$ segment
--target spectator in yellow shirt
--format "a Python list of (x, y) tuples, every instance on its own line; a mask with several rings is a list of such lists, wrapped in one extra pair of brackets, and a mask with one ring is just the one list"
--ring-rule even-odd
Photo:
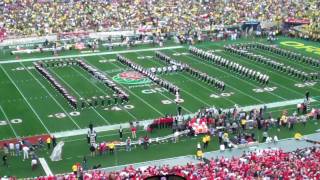
[(112, 154), (114, 153), (115, 146), (116, 145), (112, 142), (108, 144), (109, 150), (111, 155)]
[(196, 156), (198, 160), (202, 160), (203, 158), (203, 153), (201, 149), (199, 149), (198, 151), (197, 149)]
[(241, 122), (242, 129), (245, 130), (246, 126), (246, 122), (247, 124), (246, 119), (242, 119)]
[(202, 139), (203, 144), (203, 148), (206, 149), (206, 145), (207, 141), (206, 136), (203, 136)]
[(210, 135), (206, 134), (202, 139), (203, 144), (203, 148), (206, 149), (208, 148), (208, 145), (210, 141), (211, 140)]
[(48, 137), (46, 140), (47, 145), (48, 149), (49, 151), (51, 147), (51, 137)]
[(74, 175), (77, 175), (77, 172), (78, 168), (76, 164), (75, 163), (72, 167), (72, 172), (73, 170)]

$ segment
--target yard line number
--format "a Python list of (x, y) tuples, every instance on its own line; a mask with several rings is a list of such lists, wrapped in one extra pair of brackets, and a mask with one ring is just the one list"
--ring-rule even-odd
[(265, 87), (263, 88), (259, 88), (253, 89), (254, 92), (259, 93), (267, 92), (271, 92), (277, 89), (277, 87)]
[(165, 100), (161, 100), (161, 103), (166, 105), (173, 104), (178, 102), (179, 103), (183, 103), (184, 101), (185, 100), (181, 98), (178, 100), (167, 100), (169, 99)]
[[(81, 113), (77, 111), (72, 111), (74, 112), (66, 113), (68, 114), (61, 112), (63, 113), (57, 113), (49, 115), (47, 116), (50, 118), (56, 118), (61, 119), (65, 118), (69, 115), (73, 117), (76, 117), (81, 115)], [(135, 108), (133, 105), (128, 104), (123, 106), (122, 107), (118, 106), (107, 107), (102, 110), (109, 111), (114, 111), (129, 110)]]
[(18, 71), (29, 70), (36, 69), (32, 66), (29, 66), (25, 67), (19, 67), (11, 69), (13, 71)]
[(23, 122), (22, 119), (18, 118), (14, 119), (12, 119), (7, 121), (3, 120), (0, 120), (0, 126), (3, 126), (8, 125), (8, 121), (12, 124), (19, 124)]
[(176, 56), (189, 55), (189, 53), (184, 52), (182, 53), (174, 53), (171, 55)]
[(103, 59), (98, 61), (100, 62), (98, 63), (105, 63), (112, 62), (116, 62), (116, 59)]
[[(48, 115), (49, 119), (50, 118), (54, 117), (60, 119), (67, 117), (67, 115), (66, 113), (56, 113), (54, 114)], [(76, 111), (74, 111), (69, 113), (68, 114), (69, 115), (75, 117), (80, 115), (80, 112)]]
[(168, 90), (162, 87), (156, 87), (158, 88), (145, 89), (141, 91), (143, 94), (152, 94), (157, 93), (168, 92)]
[(137, 59), (152, 59), (154, 57), (152, 56), (138, 56)]
[(124, 105), (123, 108), (119, 107), (120, 106), (116, 106), (104, 108), (104, 110), (109, 111), (114, 111), (129, 110), (134, 108), (134, 106), (132, 105), (127, 104), (129, 105)]
[(317, 82), (306, 82), (304, 83), (296, 83), (295, 86), (301, 88), (314, 86), (316, 83)]
[(215, 94), (211, 94), (210, 97), (213, 98), (217, 98), (215, 99), (219, 98), (224, 97), (229, 97), (235, 94), (233, 93), (235, 92), (230, 92), (228, 93)]

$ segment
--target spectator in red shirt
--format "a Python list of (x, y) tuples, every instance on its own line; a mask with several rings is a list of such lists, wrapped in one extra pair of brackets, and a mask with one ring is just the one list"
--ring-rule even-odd
[(131, 129), (132, 137), (132, 139), (136, 139), (136, 133), (137, 129), (134, 125)]

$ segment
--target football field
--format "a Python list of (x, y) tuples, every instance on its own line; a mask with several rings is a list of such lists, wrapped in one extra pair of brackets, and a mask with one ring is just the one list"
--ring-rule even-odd
[[(131, 121), (151, 120), (171, 114), (177, 115), (177, 106), (175, 102), (175, 95), (117, 60), (118, 53), (146, 69), (168, 67), (167, 63), (158, 59), (155, 55), (155, 51), (160, 51), (170, 57), (219, 80), (224, 82), (226, 86), (224, 92), (216, 88), (186, 71), (181, 71), (162, 73), (157, 73), (158, 77), (168, 81), (180, 88), (180, 104), (183, 114), (188, 115), (197, 112), (200, 108), (213, 106), (224, 109), (233, 108), (235, 104), (246, 110), (266, 105), (268, 109), (267, 114), (271, 113), (276, 119), (285, 109), (291, 113), (296, 110), (296, 105), (303, 102), (306, 91), (310, 92), (311, 99), (310, 108), (320, 108), (320, 86), (318, 80), (306, 82), (287, 73), (278, 71), (265, 64), (225, 51), (223, 45), (232, 44), (259, 42), (269, 46), (271, 44), (262, 39), (241, 39), (236, 41), (204, 42), (196, 45), (197, 48), (208, 51), (232, 61), (270, 76), (270, 81), (268, 85), (262, 85), (255, 80), (247, 78), (240, 74), (191, 54), (187, 45), (180, 45), (169, 42), (163, 47), (145, 45), (128, 49), (120, 47), (115, 48), (112, 52), (101, 47), (97, 53), (73, 51), (63, 52), (56, 57), (48, 53), (22, 54), (17, 58), (6, 50), (1, 50), (0, 66), (0, 143), (13, 138), (49, 134), (59, 135), (58, 141), (64, 140), (63, 161), (53, 162), (49, 158), (51, 150), (42, 149), (37, 152), (38, 156), (45, 159), (53, 173), (61, 173), (70, 172), (70, 168), (74, 163), (82, 161), (83, 156), (87, 156), (89, 168), (100, 163), (103, 167), (107, 167), (186, 155), (193, 155), (197, 143), (201, 140), (201, 136), (195, 137), (183, 137), (179, 143), (166, 142), (159, 144), (152, 144), (147, 151), (139, 147), (135, 148), (129, 153), (120, 148), (114, 155), (90, 157), (88, 147), (84, 135), (90, 122), (98, 129), (105, 132), (98, 133), (98, 142), (119, 140), (117, 129), (121, 123), (127, 124)], [(129, 95), (129, 103), (115, 103), (112, 97), (108, 103), (95, 105), (88, 107), (74, 109), (46, 78), (35, 69), (34, 62), (42, 62), (50, 65), (51, 60), (63, 59), (59, 62), (68, 62), (71, 58), (80, 60), (99, 71)], [(113, 97), (114, 91), (78, 65), (54, 66), (56, 67), (45, 66), (46, 70), (76, 99), (90, 99), (109, 96)], [(312, 42), (281, 37), (273, 44), (283, 49), (302, 54), (316, 59), (320, 59), (319, 44)], [(9, 158), (9, 167), (0, 167), (0, 175), (14, 175), (18, 177), (26, 177), (46, 175), (46, 171), (41, 168), (31, 172), (30, 167), (30, 161), (21, 161), (22, 157), (13, 156)], [(308, 73), (314, 73), (319, 72), (320, 68), (303, 62), (298, 62), (284, 56), (252, 47), (249, 51)], [(293, 132), (285, 127), (276, 128), (272, 127), (268, 132), (271, 136), (276, 135), (281, 139), (291, 137), (297, 132), (304, 134), (314, 133), (320, 126), (318, 122), (310, 120), (306, 126), (298, 123)], [(172, 129), (157, 129), (148, 135), (152, 137), (160, 137), (172, 133)], [(218, 146), (217, 136), (213, 138), (208, 151), (217, 150)], [(247, 130), (256, 134), (258, 141), (262, 142), (262, 131), (255, 129)], [(138, 132), (138, 137), (143, 137), (146, 133), (141, 126)], [(130, 135), (130, 130), (124, 129), (125, 136)]]
[[(312, 106), (318, 106), (318, 101), (320, 94), (320, 86), (318, 81), (306, 82), (285, 73), (277, 71), (266, 65), (253, 61), (241, 56), (229, 53), (223, 50), (223, 45), (257, 41), (266, 44), (270, 43), (260, 39), (254, 40), (242, 39), (237, 41), (211, 42), (200, 43), (196, 47), (213, 53), (252, 69), (265, 73), (270, 76), (270, 84), (264, 86), (255, 81), (204, 60), (189, 53), (188, 46), (180, 46), (172, 44), (164, 48), (147, 46), (126, 50), (122, 49), (111, 51), (100, 51), (100, 53), (82, 54), (77, 52), (65, 54), (52, 58), (46, 54), (20, 55), (20, 60), (15, 60), (15, 56), (2, 53), (0, 60), (0, 128), (2, 140), (17, 137), (23, 137), (43, 134), (47, 134), (87, 128), (89, 123), (98, 126), (114, 125), (131, 121), (149, 120), (177, 113), (177, 106), (174, 100), (176, 96), (161, 87), (117, 60), (116, 55), (119, 53), (145, 68), (155, 68), (164, 67), (168, 65), (154, 57), (156, 49), (171, 57), (220, 80), (226, 83), (226, 89), (222, 92), (184, 71), (157, 74), (159, 77), (172, 83), (180, 88), (181, 106), (184, 114), (191, 114), (203, 107), (231, 108), (236, 104), (242, 107), (247, 106), (268, 104), (277, 102), (279, 106), (295, 105), (299, 102), (303, 102), (305, 92), (309, 91), (313, 101)], [(73, 109), (62, 96), (34, 67), (33, 61), (46, 61), (55, 58), (65, 59), (62, 57), (81, 59), (87, 64), (97, 69), (113, 81), (129, 95), (129, 103), (115, 104), (111, 97), (111, 105)], [(84, 70), (78, 66), (48, 67), (49, 73), (76, 98), (88, 98), (113, 95), (113, 91)], [(276, 43), (280, 48), (285, 49), (318, 59), (320, 58), (319, 51), (311, 51), (305, 48), (295, 48), (294, 43), (312, 47), (320, 48), (319, 44), (295, 39), (280, 38)], [(286, 57), (260, 49), (252, 49), (251, 52), (262, 55), (295, 68), (309, 73), (314, 72), (319, 72), (320, 67), (315, 67), (305, 63), (298, 63)]]

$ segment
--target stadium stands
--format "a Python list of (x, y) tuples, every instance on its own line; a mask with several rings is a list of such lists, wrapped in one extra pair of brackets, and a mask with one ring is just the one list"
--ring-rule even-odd
[(0, 27), (0, 42), (2, 42), (6, 37), (6, 30), (5, 29)]
[(310, 147), (312, 148), (298, 149), (292, 152), (285, 152), (281, 150), (272, 150), (268, 149), (245, 153), (240, 157), (212, 159), (196, 164), (191, 163), (184, 166), (172, 166), (166, 165), (159, 167), (152, 166), (140, 168), (134, 168), (133, 166), (129, 166), (120, 171), (114, 172), (105, 172), (102, 170), (95, 170), (87, 172), (81, 172), (81, 166), (79, 166), (77, 174), (71, 174), (33, 178), (37, 180), (51, 180), (74, 179), (80, 176), (85, 180), (94, 179), (143, 179), (154, 176), (158, 176), (177, 175), (185, 178), (189, 180), (206, 178), (211, 179), (256, 179), (260, 178), (281, 179), (320, 179), (320, 151), (319, 147)]
[(252, 1), (243, 0), (235, 1), (212, 1), (208, 2), (204, 1), (191, 1), (185, 0), (168, 2), (164, 0), (154, 1), (107, 1), (103, 0), (95, 1), (54, 1), (50, 0), (42, 1), (37, 1), (7, 0), (1, 3), (0, 14), (0, 23), (2, 20), (10, 35), (40, 35), (64, 32), (75, 32), (80, 30), (87, 31), (101, 31), (123, 29), (138, 29), (142, 32), (147, 32), (153, 29), (157, 29), (167, 32), (185, 32), (194, 27), (198, 30), (210, 29), (212, 25), (224, 24), (227, 25), (233, 25), (239, 22), (254, 19), (261, 21), (272, 21), (278, 23), (287, 18), (296, 19), (300, 19), (310, 17), (311, 24), (307, 27), (310, 31), (310, 35), (319, 31), (319, 14), (317, 1), (308, 0), (305, 4), (300, 1), (290, 1), (286, 0), (281, 2), (274, 0), (268, 1), (264, 0)]

